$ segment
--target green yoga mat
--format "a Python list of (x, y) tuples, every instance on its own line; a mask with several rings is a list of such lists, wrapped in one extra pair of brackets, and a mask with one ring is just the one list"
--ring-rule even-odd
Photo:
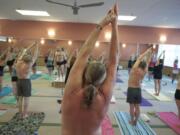
[(0, 131), (1, 135), (34, 135), (35, 132), (38, 131), (39, 128), (45, 117), (45, 114), (42, 112), (38, 113), (31, 113), (28, 117), (24, 118), (23, 119), (19, 113), (16, 113), (14, 117), (9, 121), (5, 124), (0, 127)]
[(8, 81), (12, 80), (11, 79), (11, 76), (6, 74), (6, 75), (3, 76), (3, 80)]
[(129, 124), (130, 116), (127, 112), (114, 112), (114, 114), (116, 121), (117, 122), (121, 132), (121, 135), (156, 135), (156, 134), (150, 126), (140, 118), (139, 119), (136, 126), (133, 126)]
[(0, 101), (1, 104), (8, 104), (15, 105), (16, 104), (16, 100), (14, 96), (6, 96), (0, 99)]
[(41, 79), (47, 80), (51, 80), (49, 81), (53, 80), (52, 77), (51, 77), (47, 74), (42, 74)]
[[(15, 105), (16, 104), (16, 100), (14, 96), (6, 96), (0, 99), (0, 103), (3, 104)], [(36, 89), (35, 91), (33, 88), (32, 93), (32, 95), (37, 95)]]
[(4, 115), (7, 111), (8, 110), (0, 110), (0, 116)]

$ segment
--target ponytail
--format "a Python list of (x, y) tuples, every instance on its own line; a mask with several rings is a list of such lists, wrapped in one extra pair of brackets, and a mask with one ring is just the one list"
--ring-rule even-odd
[(94, 96), (96, 92), (96, 87), (93, 85), (92, 84), (88, 85), (86, 88), (85, 86), (84, 99), (84, 103), (87, 108), (89, 108), (91, 105), (93, 101)]

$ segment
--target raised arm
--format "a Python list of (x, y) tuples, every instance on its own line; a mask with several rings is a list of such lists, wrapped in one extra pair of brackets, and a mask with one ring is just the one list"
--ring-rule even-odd
[(117, 68), (119, 57), (119, 46), (118, 33), (117, 16), (117, 8), (115, 5), (114, 9), (115, 15), (116, 13), (116, 17), (112, 22), (112, 34), (110, 47), (109, 60), (107, 67), (107, 73), (106, 80), (105, 80), (103, 85), (102, 88), (104, 95), (106, 99), (107, 103), (111, 100), (112, 92), (113, 87), (115, 79), (116, 79), (116, 74)]
[(36, 45), (35, 51), (33, 56), (32, 59), (32, 65), (35, 63), (38, 57), (39, 50), (39, 46), (36, 42), (35, 46)]
[(37, 44), (35, 41), (34, 43), (27, 47), (28, 48), (23, 49), (21, 53), (19, 53), (19, 55), (17, 59), (20, 60), (22, 60), (23, 57), (27, 52), (29, 50)]
[(146, 57), (146, 62), (149, 62), (152, 54), (152, 48), (147, 49), (143, 54), (142, 54), (138, 57), (135, 63), (132, 68), (137, 68), (138, 67), (140, 62)]
[[(92, 52), (94, 48), (95, 44), (96, 40), (97, 42), (98, 36), (99, 36), (101, 31), (106, 25), (110, 23), (110, 22), (114, 16), (113, 16), (112, 12), (109, 12), (106, 16), (96, 27), (89, 36), (80, 50), (80, 51), (77, 57), (76, 61), (73, 66), (69, 75), (69, 76), (66, 87), (70, 85), (67, 85), (71, 83), (71, 87), (73, 86), (74, 90), (75, 89), (82, 87), (83, 76), (84, 70), (87, 64), (88, 60), (88, 58)], [(78, 73), (78, 77), (77, 75)]]

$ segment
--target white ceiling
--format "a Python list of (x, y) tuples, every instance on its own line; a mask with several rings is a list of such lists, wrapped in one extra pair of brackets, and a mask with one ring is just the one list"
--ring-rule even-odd
[[(78, 5), (91, 3), (98, 2), (106, 2), (103, 6), (96, 7), (82, 8), (79, 9), (79, 14), (74, 16), (71, 8), (53, 4), (47, 3), (46, 0), (0, 0), (0, 18), (6, 19), (19, 20), (39, 20), (44, 21), (75, 22), (96, 23), (100, 21), (100, 20), (112, 6), (116, 0), (77, 0)], [(134, 21), (130, 22), (119, 22), (120, 25), (146, 26), (157, 27), (161, 27), (180, 28), (180, 0), (118, 0), (119, 8), (119, 14), (128, 15), (132, 14), (138, 17)], [(50, 17), (37, 17), (23, 16), (14, 11), (19, 8), (21, 9), (34, 10), (43, 10), (47, 11), (50, 15)], [(74, 0), (53, 0), (55, 1), (73, 5)]]

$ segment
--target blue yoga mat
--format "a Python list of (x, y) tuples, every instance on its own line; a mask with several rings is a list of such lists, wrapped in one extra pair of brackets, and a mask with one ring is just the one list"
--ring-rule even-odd
[(127, 112), (115, 112), (113, 113), (115, 117), (115, 118), (119, 128), (120, 128), (121, 134), (122, 135), (156, 135), (156, 134), (150, 126), (140, 118), (139, 119), (136, 126), (133, 126), (129, 124), (130, 116)]
[(39, 74), (35, 74), (31, 75), (30, 79), (33, 80), (35, 80), (41, 77), (43, 75)]
[(12, 92), (12, 88), (8, 87), (3, 87), (2, 91), (0, 93), (0, 97), (8, 95)]
[[(147, 106), (145, 107), (149, 106), (152, 106), (152, 104), (146, 99), (142, 97), (142, 101), (140, 105), (141, 106)], [(124, 93), (127, 97), (127, 92), (125, 92)]]

